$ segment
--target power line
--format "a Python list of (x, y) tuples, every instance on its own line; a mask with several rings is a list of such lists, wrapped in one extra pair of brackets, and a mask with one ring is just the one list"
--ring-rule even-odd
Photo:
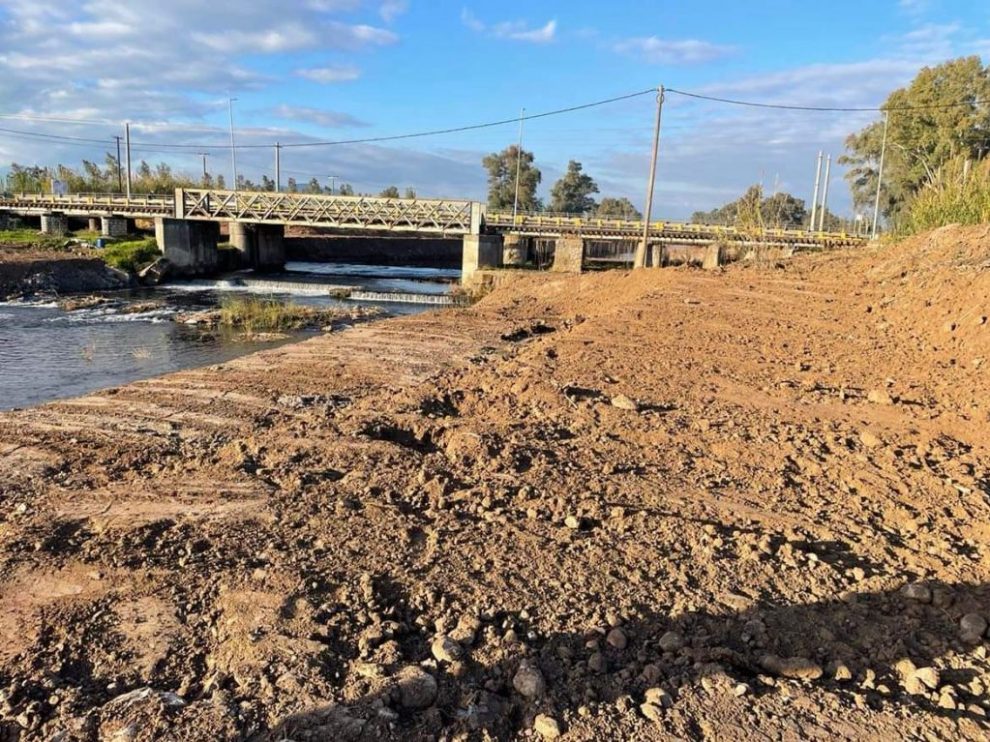
[(820, 112), (874, 112), (924, 110), (941, 110), (954, 108), (971, 107), (973, 103), (962, 103), (922, 106), (863, 107), (844, 107), (810, 106), (779, 104), (738, 100), (713, 96), (667, 88), (667, 92), (691, 98), (739, 106), (768, 109)]

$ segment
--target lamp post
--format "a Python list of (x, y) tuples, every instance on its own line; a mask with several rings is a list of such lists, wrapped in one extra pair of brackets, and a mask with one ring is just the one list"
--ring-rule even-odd
[(238, 185), (238, 181), (236, 157), (236, 151), (234, 131), (233, 108), (233, 104), (238, 98), (229, 97), (228, 102), (229, 120), (231, 149), (232, 171), (233, 177), (232, 190), (236, 193)]

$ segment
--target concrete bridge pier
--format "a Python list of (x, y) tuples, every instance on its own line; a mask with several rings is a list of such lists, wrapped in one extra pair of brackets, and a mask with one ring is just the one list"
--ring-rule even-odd
[[(129, 233), (128, 226), (128, 220), (124, 217), (110, 216), (112, 217), (100, 217), (100, 229), (102, 236), (109, 237), (120, 237), (125, 236)], [(91, 219), (91, 225), (94, 220)]]
[(41, 215), (41, 233), (58, 236), (65, 236), (68, 232), (68, 218), (64, 213), (58, 212), (53, 212)]
[(579, 237), (566, 236), (558, 239), (556, 243), (552, 271), (559, 272), (582, 273), (585, 248), (584, 239)]
[(219, 238), (219, 224), (215, 222), (185, 220), (169, 218), (155, 218), (156, 240), (159, 248), (175, 273), (192, 276), (214, 273), (218, 268), (220, 260), (218, 248)]
[(462, 272), (462, 282), (466, 283), (475, 272), (481, 269), (502, 267), (503, 257), (503, 238), (499, 235), (473, 234), (466, 234), (463, 239)]
[(88, 232), (101, 232), (101, 219), (94, 217), (88, 217)]
[(284, 225), (254, 224), (242, 222), (229, 222), (229, 243), (241, 253), (241, 265), (259, 270), (279, 270), (285, 265)]
[(0, 211), (0, 231), (3, 231), (9, 229), (10, 221), (10, 216), (8, 212), (4, 210), (5, 211)]
[(530, 241), (528, 237), (516, 234), (507, 234), (503, 236), (503, 265), (507, 267), (516, 267), (524, 265), (527, 261), (528, 257)]

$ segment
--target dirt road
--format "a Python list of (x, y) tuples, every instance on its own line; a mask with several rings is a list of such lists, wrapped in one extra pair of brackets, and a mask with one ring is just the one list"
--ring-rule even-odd
[(0, 726), (8, 739), (114, 740), (567, 739), (984, 739), (990, 705), (986, 621), (990, 616), (990, 324), (990, 240), (985, 229), (946, 231), (878, 252), (802, 256), (779, 266), (733, 267), (721, 274), (682, 269), (523, 279), (470, 308), (374, 323), (235, 361), (0, 417)]

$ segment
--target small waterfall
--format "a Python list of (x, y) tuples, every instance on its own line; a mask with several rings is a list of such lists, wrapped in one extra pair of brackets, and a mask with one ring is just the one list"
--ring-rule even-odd
[(352, 290), (347, 298), (357, 301), (424, 304), (440, 306), (452, 306), (464, 304), (459, 298), (448, 294), (426, 294), (395, 292), (383, 292), (359, 290)]

